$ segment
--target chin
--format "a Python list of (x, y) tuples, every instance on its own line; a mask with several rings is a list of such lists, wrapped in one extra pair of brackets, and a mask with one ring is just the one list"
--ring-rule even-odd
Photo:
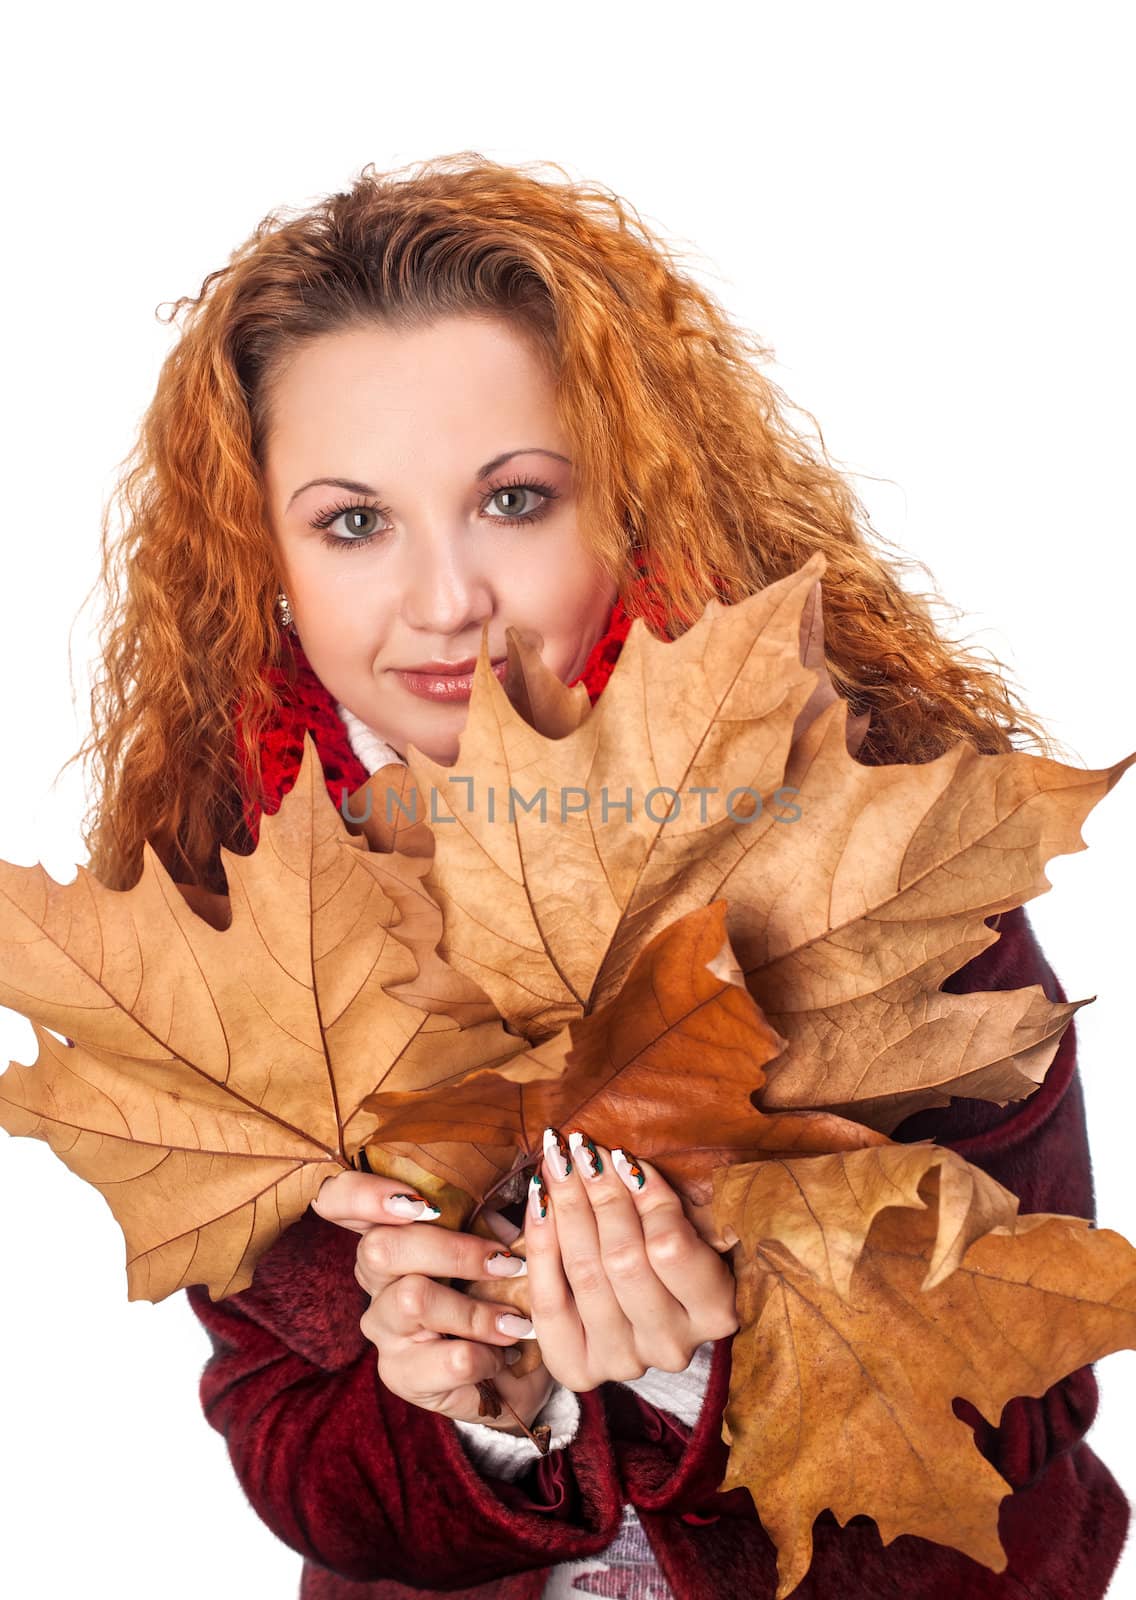
[(457, 759), (459, 746), (459, 735), (455, 734), (446, 740), (438, 737), (423, 736), (420, 740), (409, 733), (404, 739), (402, 746), (405, 755), (410, 745), (438, 764), (451, 767)]

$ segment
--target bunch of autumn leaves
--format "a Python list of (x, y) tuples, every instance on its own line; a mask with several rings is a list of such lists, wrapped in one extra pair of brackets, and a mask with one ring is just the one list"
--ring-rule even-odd
[(1048, 858), (1083, 848), (1079, 826), (1134, 759), (1092, 772), (1022, 753), (982, 757), (962, 743), (928, 764), (869, 766), (855, 760), (866, 719), (850, 719), (824, 668), (819, 554), (797, 572), (729, 608), (712, 600), (695, 626), (669, 644), (635, 623), (595, 708), (581, 684), (569, 690), (511, 630), (505, 684), (491, 673), (484, 637), (457, 763), (444, 769), (413, 748), (338, 808), (330, 801), (309, 739), (297, 780), (247, 858), (224, 851), (227, 897), (173, 884), (147, 845), (140, 882), (114, 893), (81, 868), (72, 884), (0, 861), (0, 1000), (32, 1020), (40, 1055), (0, 1077), (0, 1126), (47, 1141), (70, 1169), (100, 1189), (127, 1237), (129, 1297), (157, 1300), (192, 1282), (220, 1297), (248, 1286), (258, 1259), (333, 1174), (362, 1161), (429, 1194), (452, 1226), (473, 1226), (537, 1164), (544, 1127), (581, 1126), (598, 1144), (624, 1144), (659, 1167), (705, 1238), (730, 1254), (740, 1314), (723, 1433), (731, 1448), (723, 1490), (745, 1485), (778, 1552), (779, 1600), (796, 1588), (810, 1565), (815, 1515), (872, 1515), (885, 1543), (904, 1531), (954, 1547), (1001, 1572), (998, 1505), (1008, 1490), (950, 1404), (962, 1395), (994, 1425), (1010, 1397), (1038, 1394), (1079, 1366), (1136, 1342), (1136, 1258), (1126, 1239), (1074, 1217), (1018, 1214), (1017, 1197), (947, 1148), (888, 1137), (909, 1114), (961, 1095), (1006, 1103), (1035, 1093), (1080, 1002), (1051, 1003), (1039, 988), (951, 996), (939, 984), (999, 937), (985, 919), (1045, 891)]

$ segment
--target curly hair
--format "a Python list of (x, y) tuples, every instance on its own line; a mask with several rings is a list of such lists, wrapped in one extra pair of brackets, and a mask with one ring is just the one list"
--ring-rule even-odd
[[(95, 798), (82, 824), (90, 871), (111, 888), (130, 888), (141, 872), (143, 839), (179, 880), (223, 888), (218, 846), (247, 853), (235, 732), (238, 705), (247, 770), (260, 786), (259, 736), (276, 705), (263, 668), (291, 666), (272, 608), (279, 583), (261, 473), (273, 378), (301, 342), (331, 331), (379, 322), (406, 329), (452, 314), (505, 316), (531, 335), (556, 381), (560, 414), (571, 442), (582, 530), (630, 609), (636, 547), (657, 574), (666, 637), (673, 637), (716, 596), (732, 604), (823, 552), (826, 646), (831, 678), (854, 712), (873, 712), (860, 761), (927, 761), (963, 739), (983, 753), (1007, 752), (1022, 738), (1053, 756), (1058, 747), (994, 668), (942, 634), (932, 615), (939, 596), (907, 591), (897, 576), (902, 565), (930, 570), (886, 545), (827, 451), (818, 425), (758, 369), (774, 352), (737, 327), (628, 202), (597, 183), (552, 180), (467, 151), (380, 174), (368, 163), (350, 187), (306, 209), (272, 211), (223, 266), (168, 311), (180, 328), (103, 518), (99, 579), (105, 608), (98, 636), (101, 671), (91, 690), (91, 731), (70, 761), (90, 761)], [(789, 422), (791, 408), (814, 423), (816, 444)]]

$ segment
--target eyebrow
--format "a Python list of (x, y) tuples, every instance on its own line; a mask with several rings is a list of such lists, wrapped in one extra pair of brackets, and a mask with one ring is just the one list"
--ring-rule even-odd
[[(310, 480), (295, 490), (288, 501), (286, 510), (290, 510), (295, 500), (308, 489), (318, 486), (337, 487), (351, 492), (377, 495), (381, 493), (378, 488), (360, 481), (337, 477), (321, 477)], [(537, 447), (522, 447), (501, 453), (487, 462), (478, 470), (477, 477), (483, 478), (514, 457), (523, 454), (542, 454), (561, 461), (570, 466), (571, 462), (569, 458), (557, 452)]]

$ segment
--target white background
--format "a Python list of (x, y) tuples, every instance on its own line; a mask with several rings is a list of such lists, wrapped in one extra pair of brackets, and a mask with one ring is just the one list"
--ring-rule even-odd
[[(395, 7), (99, 6), (38, 11), (12, 59), (3, 107), (7, 236), (3, 252), (7, 408), (2, 438), (7, 574), (0, 591), (0, 663), (6, 683), (0, 857), (72, 876), (82, 796), (76, 771), (50, 787), (85, 726), (89, 612), (76, 618), (95, 573), (99, 514), (172, 337), (154, 308), (198, 287), (268, 210), (346, 186), (367, 160), (386, 168), (468, 148), (502, 161), (548, 160), (613, 188), (674, 241), (734, 315), (776, 349), (775, 379), (819, 420), (829, 449), (867, 501), (876, 528), (928, 563), (936, 587), (965, 613), (959, 629), (998, 655), (1078, 764), (1102, 768), (1136, 748), (1130, 668), (1133, 571), (1132, 54), (1120, 5), (839, 5), (482, 7)], [(37, 1140), (0, 1140), (4, 1315), (3, 1582), (11, 1595), (292, 1600), (301, 1562), (252, 1513), (196, 1397), (209, 1342), (183, 1300), (127, 1302), (123, 1238), (105, 1202)], [(1084, 826), (1089, 850), (1057, 859), (1029, 915), (1070, 998), (1098, 997), (1076, 1017), (1101, 1223), (1136, 1241), (1132, 1161), (1132, 906), (1136, 776), (1127, 775)], [(1134, 1498), (1133, 1355), (1120, 1351), (1097, 1364), (1103, 1406), (1091, 1442)], [(0, 1013), (0, 1063), (34, 1058), (30, 1026)], [(1136, 1554), (1127, 1555), (1109, 1594), (1136, 1592)]]

